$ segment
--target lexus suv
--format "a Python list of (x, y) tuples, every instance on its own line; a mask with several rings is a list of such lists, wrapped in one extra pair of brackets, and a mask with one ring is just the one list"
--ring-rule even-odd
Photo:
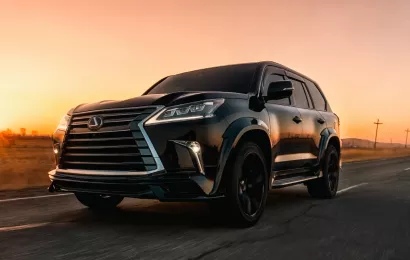
[(116, 207), (125, 197), (156, 199), (163, 201), (209, 201), (211, 211), (224, 216), (229, 216), (229, 221), (244, 226), (253, 225), (259, 220), (264, 210), (269, 190), (303, 183), (313, 198), (332, 198), (336, 195), (341, 165), (341, 143), (339, 133), (339, 118), (332, 110), (319, 85), (306, 76), (279, 64), (271, 62), (256, 62), (207, 68), (165, 77), (144, 92), (141, 96), (121, 101), (105, 101), (80, 105), (71, 109), (62, 119), (53, 136), (53, 148), (57, 167), (48, 174), (51, 180), (50, 192), (60, 191), (73, 192), (81, 203), (93, 209), (107, 209)]

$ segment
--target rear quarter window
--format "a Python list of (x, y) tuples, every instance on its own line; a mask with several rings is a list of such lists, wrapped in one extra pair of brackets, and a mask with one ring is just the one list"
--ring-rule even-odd
[(308, 80), (305, 80), (306, 85), (312, 99), (315, 109), (321, 111), (325, 111), (327, 110), (325, 98), (314, 83)]

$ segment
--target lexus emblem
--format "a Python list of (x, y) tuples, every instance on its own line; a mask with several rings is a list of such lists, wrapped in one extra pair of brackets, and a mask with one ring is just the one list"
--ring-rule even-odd
[(95, 131), (101, 128), (103, 124), (103, 118), (99, 116), (93, 116), (89, 119), (88, 124), (88, 128), (93, 131)]

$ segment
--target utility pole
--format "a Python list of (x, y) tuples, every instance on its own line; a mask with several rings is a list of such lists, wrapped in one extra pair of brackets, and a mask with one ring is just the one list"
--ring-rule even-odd
[(407, 129), (405, 131), (406, 133), (406, 137), (405, 148), (407, 148), (407, 145), (408, 135), (410, 131), (409, 129)]
[(378, 132), (378, 128), (380, 124), (384, 124), (380, 122), (379, 123), (379, 118), (376, 123), (375, 121), (374, 124), (376, 124), (376, 132), (375, 136), (374, 149), (376, 149), (377, 139)]

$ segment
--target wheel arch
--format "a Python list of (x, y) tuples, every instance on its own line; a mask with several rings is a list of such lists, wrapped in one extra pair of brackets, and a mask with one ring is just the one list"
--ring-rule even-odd
[(247, 117), (238, 119), (229, 125), (223, 135), (223, 139), (217, 174), (215, 180), (213, 189), (211, 193), (214, 194), (223, 189), (223, 185), (226, 175), (224, 173), (234, 157), (236, 149), (245, 141), (251, 141), (258, 144), (266, 157), (267, 167), (268, 165), (268, 172), (271, 168), (272, 155), (271, 154), (271, 141), (269, 135), (269, 129), (266, 123), (259, 119)]
[(325, 152), (329, 145), (333, 145), (336, 149), (338, 153), (339, 157), (340, 165), (341, 167), (341, 158), (340, 160), (342, 145), (341, 140), (336, 130), (332, 128), (327, 128), (322, 131), (321, 135), (320, 148), (319, 155), (319, 159), (320, 165), (323, 161), (323, 157), (324, 159)]

